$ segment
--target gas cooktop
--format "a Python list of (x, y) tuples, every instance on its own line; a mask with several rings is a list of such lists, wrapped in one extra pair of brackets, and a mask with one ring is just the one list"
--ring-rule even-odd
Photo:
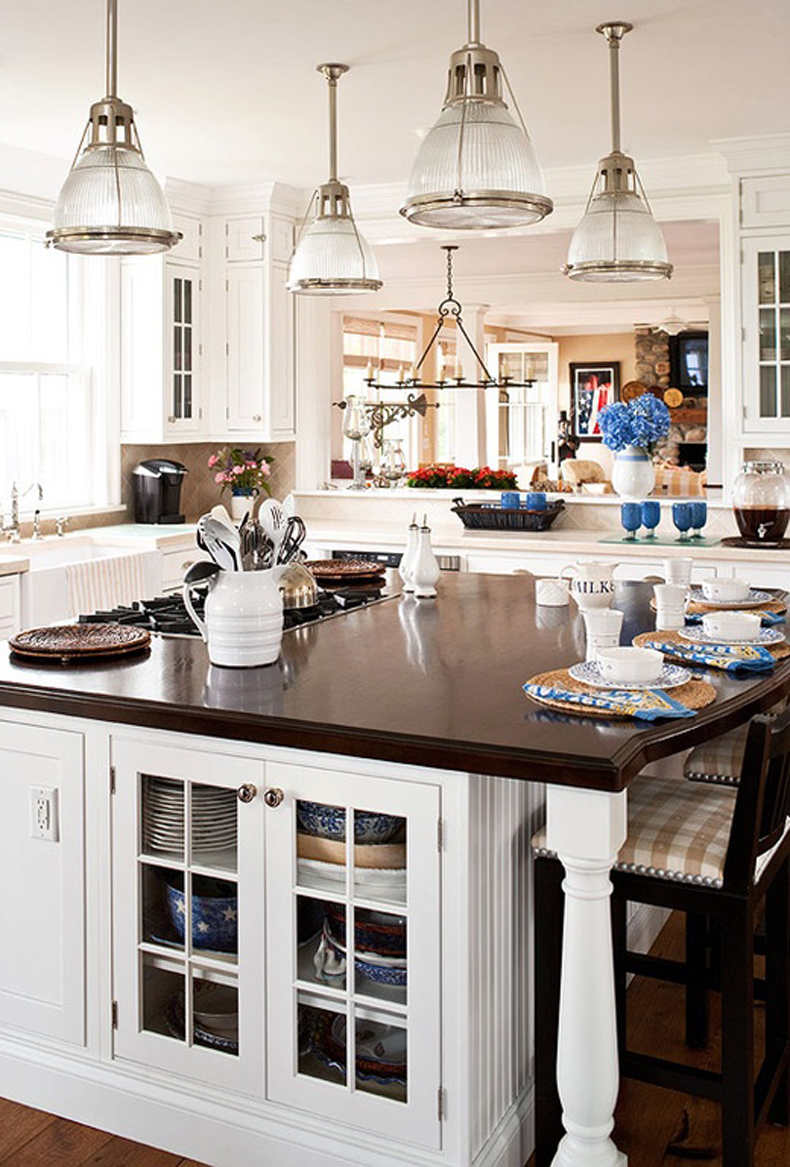
[[(175, 593), (112, 608), (78, 616), (79, 623), (116, 623), (143, 627), (164, 636), (200, 636), (198, 630), (188, 614), (181, 593)], [(356, 608), (394, 598), (392, 594), (383, 593), (380, 589), (363, 590), (350, 588), (346, 590), (321, 591), (316, 605), (304, 608), (284, 609), (284, 630), (287, 631), (345, 613)], [(206, 593), (205, 588), (196, 587), (193, 592), (193, 602), (198, 615), (202, 617)]]

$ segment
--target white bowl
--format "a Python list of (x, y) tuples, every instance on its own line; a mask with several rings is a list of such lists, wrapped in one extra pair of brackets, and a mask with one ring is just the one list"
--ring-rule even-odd
[(746, 581), (738, 579), (723, 579), (711, 577), (701, 581), (701, 588), (705, 599), (714, 602), (729, 602), (736, 603), (748, 600), (751, 592), (750, 586)]
[(597, 651), (597, 659), (601, 675), (608, 681), (615, 683), (643, 683), (648, 684), (659, 679), (663, 666), (663, 654), (652, 649), (624, 646), (610, 648), (604, 648)]
[(709, 637), (719, 639), (723, 642), (738, 641), (753, 641), (759, 639), (762, 621), (761, 615), (743, 612), (724, 611), (703, 614), (702, 625), (705, 635)]

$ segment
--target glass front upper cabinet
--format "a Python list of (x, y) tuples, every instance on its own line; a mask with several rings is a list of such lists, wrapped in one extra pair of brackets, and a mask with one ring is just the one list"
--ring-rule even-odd
[(743, 245), (744, 399), (744, 427), (747, 431), (790, 430), (790, 237), (782, 239), (747, 239)]

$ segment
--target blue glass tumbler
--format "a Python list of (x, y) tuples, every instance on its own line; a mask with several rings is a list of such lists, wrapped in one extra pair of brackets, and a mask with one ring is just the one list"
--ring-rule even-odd
[(626, 502), (621, 504), (621, 523), (627, 533), (626, 539), (632, 541), (636, 539), (636, 532), (642, 524), (642, 518), (641, 507), (638, 502)]
[(692, 510), (691, 539), (698, 539), (702, 538), (702, 529), (705, 525), (707, 520), (707, 503), (704, 501), (694, 501), (689, 504)]
[(642, 524), (647, 530), (646, 538), (655, 539), (655, 531), (660, 522), (661, 511), (660, 504), (657, 500), (646, 500), (641, 503), (641, 520)]
[(688, 533), (692, 526), (692, 504), (687, 502), (672, 504), (672, 514), (673, 522), (676, 528), (680, 533), (676, 541), (683, 543), (690, 541)]

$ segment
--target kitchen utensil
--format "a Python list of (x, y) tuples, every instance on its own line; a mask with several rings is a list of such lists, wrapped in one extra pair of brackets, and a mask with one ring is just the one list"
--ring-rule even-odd
[(748, 582), (738, 579), (731, 579), (710, 577), (701, 581), (701, 589), (705, 600), (720, 603), (733, 602), (741, 602), (749, 600), (751, 590)]
[(611, 606), (614, 594), (614, 574), (615, 564), (608, 562), (593, 562), (567, 565), (561, 569), (558, 578), (563, 579), (566, 573), (571, 573), (570, 593), (581, 610)]
[(279, 563), (279, 549), (285, 538), (288, 525), (288, 516), (279, 501), (268, 497), (261, 505), (258, 511), (258, 522), (263, 533), (273, 546), (273, 563)]
[(232, 550), (218, 535), (218, 524), (215, 524), (209, 515), (202, 515), (198, 521), (197, 528), (198, 543), (224, 571), (232, 572), (237, 570), (237, 562)]
[(225, 506), (221, 504), (217, 504), (212, 508), (210, 513), (211, 517), (231, 528), (236, 526), (231, 516)]
[(183, 582), (189, 586), (193, 586), (208, 579), (217, 574), (221, 567), (215, 562), (199, 561), (191, 565), (185, 574)]
[(318, 588), (315, 579), (304, 564), (293, 561), (287, 564), (280, 580), (280, 588), (283, 594), (283, 602), (286, 609), (300, 609), (314, 606), (318, 601)]
[[(648, 685), (644, 681), (628, 682), (617, 682), (617, 688), (629, 690), (638, 690), (650, 687), (666, 690), (679, 687), (689, 681), (693, 675), (689, 670), (680, 666), (665, 663), (658, 677)], [(586, 660), (570, 667), (568, 671), (572, 678), (584, 684), (597, 688), (612, 688), (612, 682), (603, 677), (598, 660)]]
[(204, 526), (204, 531), (207, 537), (225, 545), (228, 549), (235, 565), (234, 570), (241, 570), (241, 538), (238, 530), (232, 522), (228, 523), (211, 515), (206, 518)]
[(276, 567), (267, 571), (222, 571), (210, 579), (205, 608), (205, 621), (198, 616), (193, 607), (190, 588), (184, 583), (183, 596), (186, 608), (208, 647), (209, 659), (213, 665), (237, 668), (248, 668), (271, 664), (278, 659), (283, 631), (283, 599), (278, 585), (283, 569)]
[(284, 537), (280, 547), (277, 562), (281, 564), (291, 562), (297, 554), (306, 536), (306, 527), (300, 516), (295, 515), (288, 518)]
[(756, 640), (761, 632), (762, 620), (759, 614), (724, 610), (719, 612), (711, 613), (705, 613), (702, 617), (702, 628), (707, 638), (717, 638), (721, 641), (730, 641), (735, 642)]
[(616, 685), (620, 683), (640, 683), (646, 685), (655, 684), (662, 671), (663, 661), (661, 653), (648, 649), (629, 646), (602, 649), (599, 653), (597, 662), (601, 676), (606, 680)]

